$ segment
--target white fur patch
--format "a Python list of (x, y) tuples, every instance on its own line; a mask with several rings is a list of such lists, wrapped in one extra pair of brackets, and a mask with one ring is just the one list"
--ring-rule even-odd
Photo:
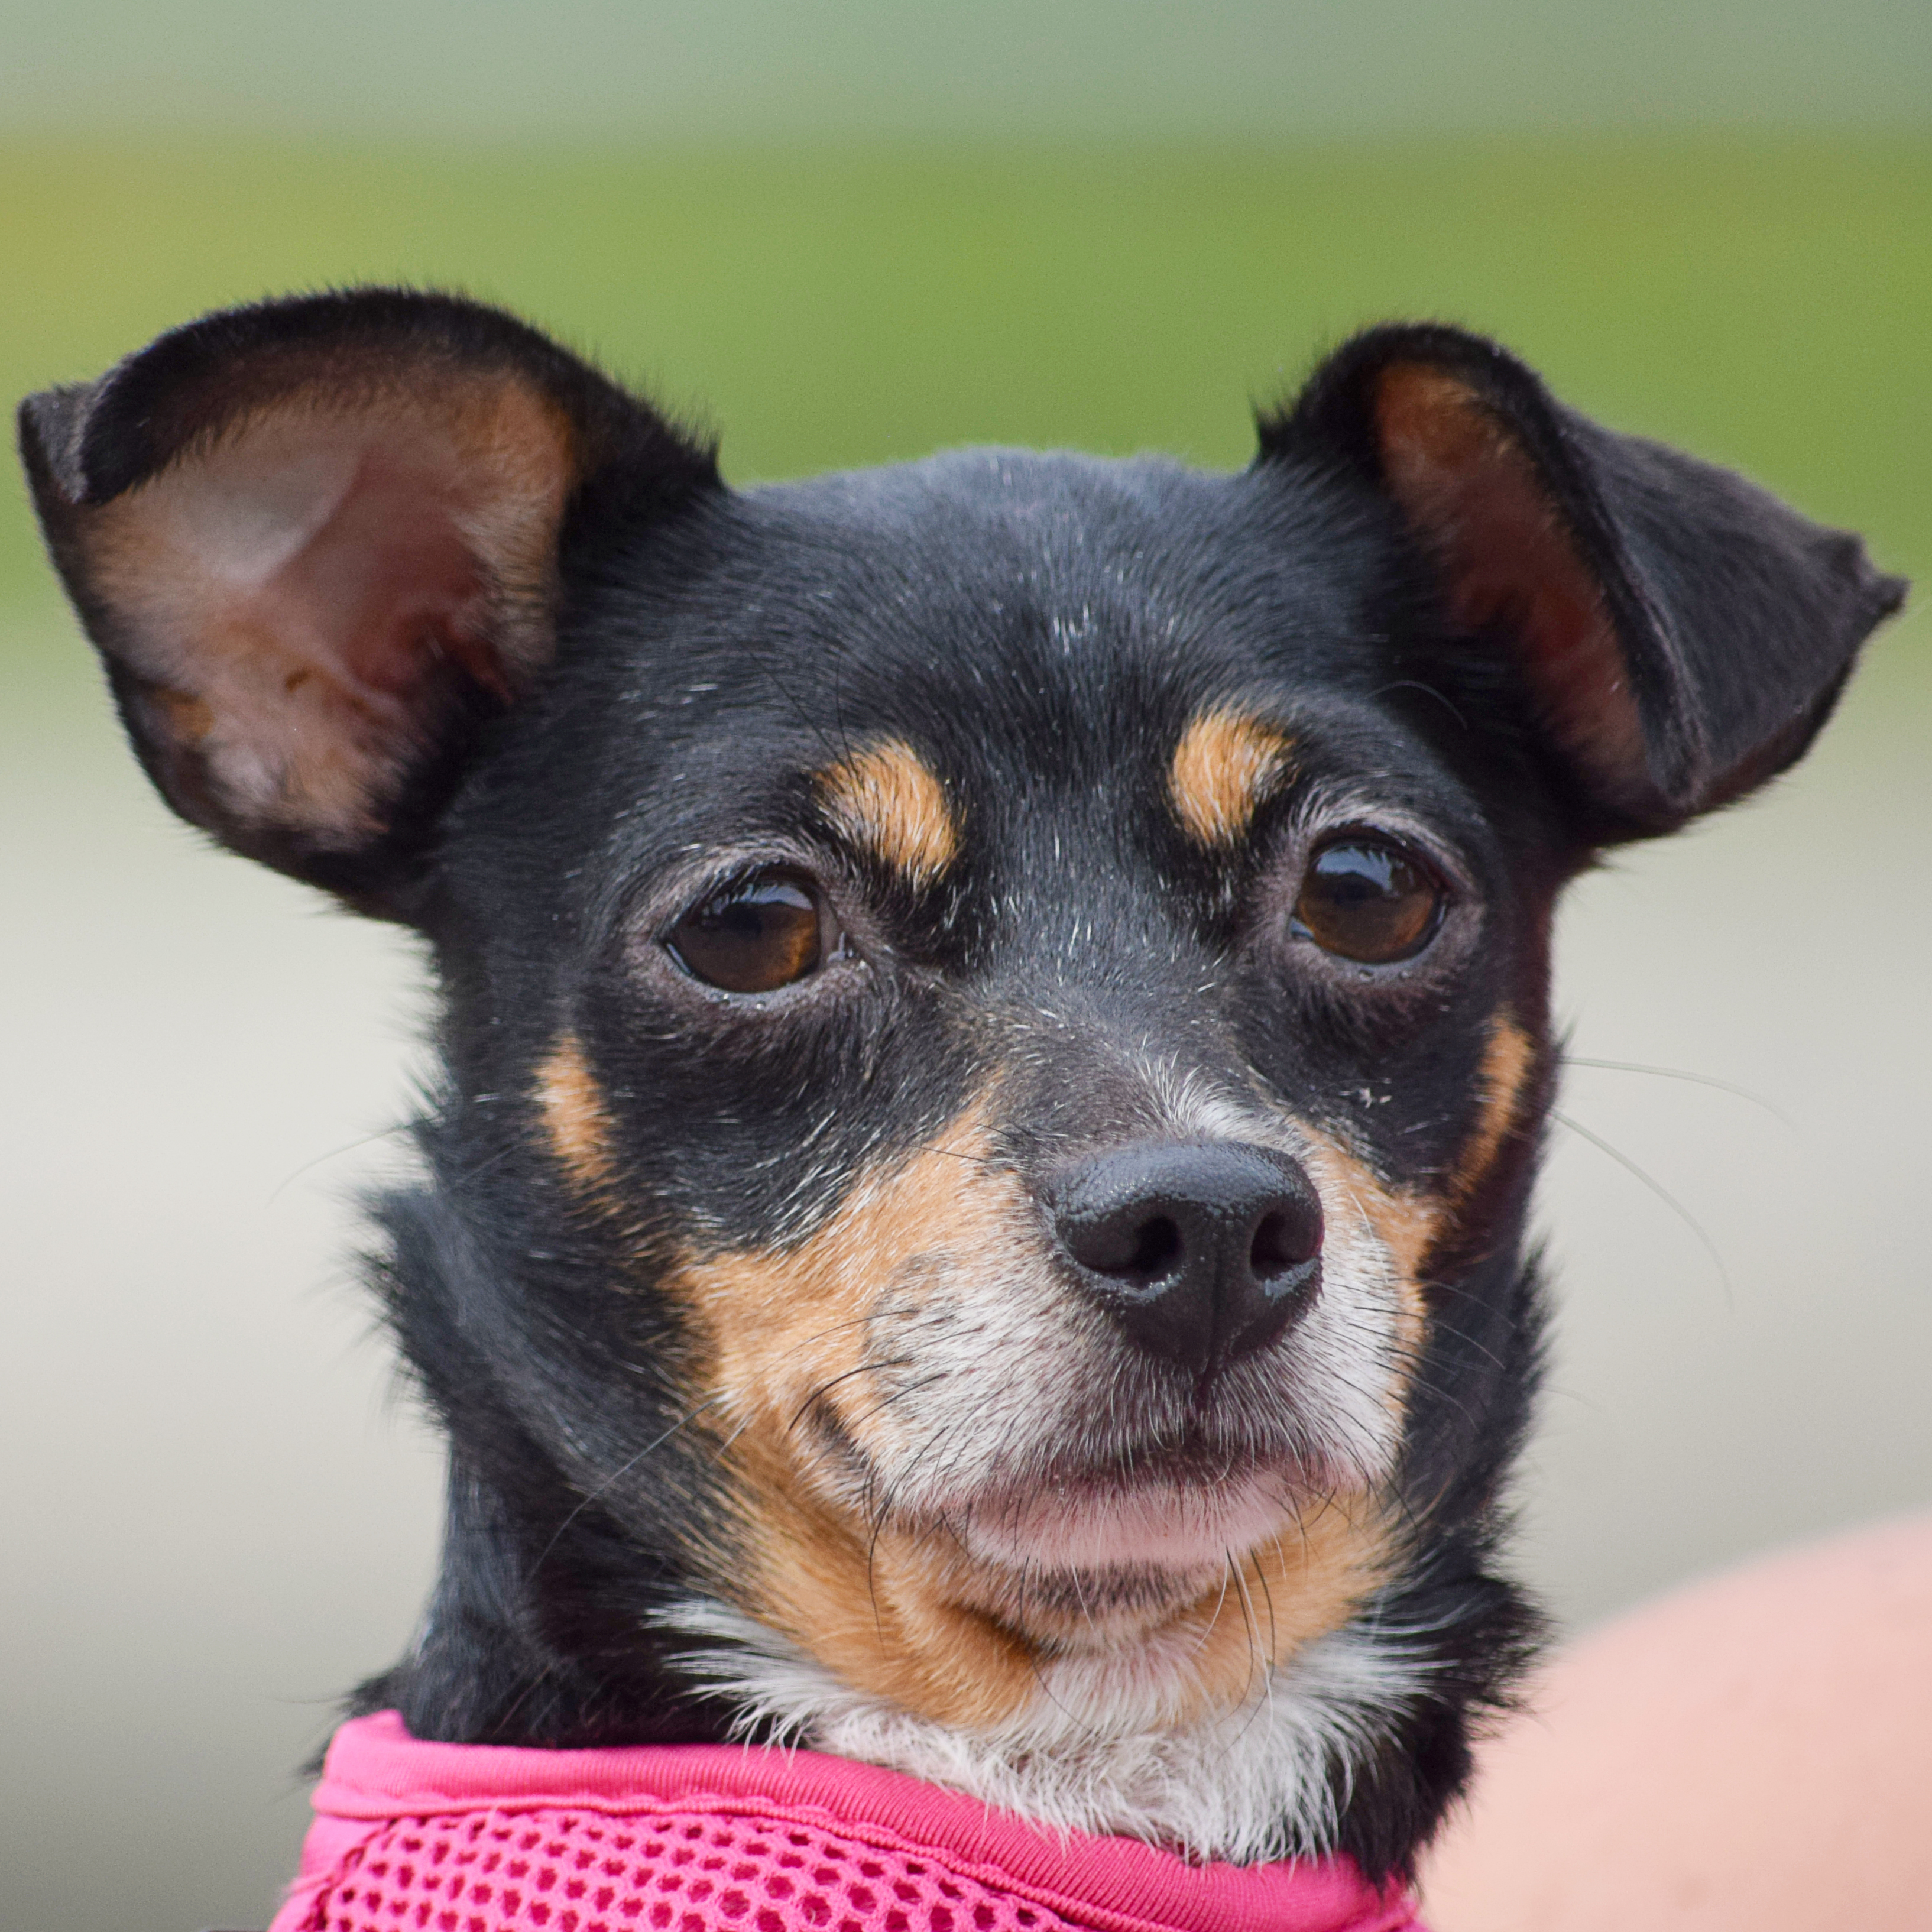
[(1291, 1856), (1318, 1856), (1333, 1847), (1339, 1825), (1336, 1799), (1400, 1714), (1423, 1694), (1430, 1666), (1408, 1636), (1353, 1626), (1318, 1640), (1259, 1684), (1238, 1708), (1179, 1725), (1163, 1720), (1176, 1683), (1174, 1660), (1146, 1655), (1061, 1658), (1043, 1666), (1039, 1691), (1012, 1720), (983, 1732), (952, 1730), (850, 1688), (791, 1643), (742, 1612), (709, 1599), (691, 1598), (664, 1616), (666, 1626), (731, 1647), (698, 1651), (680, 1660), (736, 1705), (734, 1731), (742, 1736), (770, 1726), (783, 1741), (888, 1768), (962, 1792), (1055, 1828), (1125, 1835), (1205, 1858), (1248, 1864)]

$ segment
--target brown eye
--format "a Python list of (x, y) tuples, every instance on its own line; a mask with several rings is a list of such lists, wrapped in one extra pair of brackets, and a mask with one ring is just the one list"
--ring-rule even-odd
[(766, 872), (725, 887), (687, 911), (673, 929), (666, 943), (675, 958), (694, 978), (727, 992), (747, 994), (771, 992), (802, 979), (819, 968), (825, 953), (828, 928), (836, 944), (836, 931), (820, 893), (809, 881), (796, 874)]
[(1332, 954), (1364, 964), (1386, 964), (1406, 958), (1420, 950), (1436, 930), (1444, 903), (1443, 890), (1421, 862), (1394, 844), (1364, 835), (1342, 836), (1319, 848), (1309, 865), (1295, 907), (1292, 928)]

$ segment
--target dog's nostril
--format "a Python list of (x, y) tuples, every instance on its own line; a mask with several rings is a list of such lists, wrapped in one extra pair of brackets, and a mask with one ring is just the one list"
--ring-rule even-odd
[(1132, 1257), (1121, 1272), (1150, 1281), (1169, 1272), (1182, 1257), (1184, 1243), (1180, 1229), (1174, 1220), (1166, 1216), (1157, 1216), (1145, 1222), (1138, 1232)]
[(1266, 1214), (1255, 1228), (1250, 1244), (1250, 1266), (1257, 1280), (1267, 1286), (1306, 1264), (1320, 1250), (1322, 1232), (1319, 1221), (1304, 1214), (1296, 1216), (1280, 1210)]
[(1264, 1280), (1291, 1264), (1286, 1248), (1287, 1233), (1284, 1216), (1277, 1213), (1265, 1216), (1255, 1229), (1250, 1246), (1250, 1265), (1257, 1278)]
[(1172, 1270), (1182, 1258), (1186, 1242), (1180, 1226), (1170, 1215), (1111, 1213), (1064, 1220), (1060, 1232), (1070, 1252), (1082, 1268), (1093, 1273), (1139, 1286), (1150, 1283)]

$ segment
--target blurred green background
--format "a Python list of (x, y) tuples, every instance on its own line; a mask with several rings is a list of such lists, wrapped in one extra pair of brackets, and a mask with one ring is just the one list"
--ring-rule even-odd
[[(1328, 144), (833, 145), (617, 148), (192, 137), (15, 139), (0, 148), (0, 383), (10, 392), (91, 374), (163, 328), (208, 307), (274, 292), (370, 278), (460, 286), (512, 305), (723, 430), (726, 466), (737, 481), (909, 456), (962, 440), (1061, 443), (1114, 452), (1155, 447), (1226, 465), (1250, 453), (1250, 402), (1277, 395), (1319, 348), (1366, 320), (1417, 314), (1456, 320), (1501, 336), (1586, 410), (1746, 467), (1820, 516), (1864, 528), (1893, 566), (1924, 568), (1932, 520), (1932, 139), (1925, 133), (1757, 130), (1392, 137)], [(0, 525), (0, 598), (50, 594), (13, 482)]]
[[(1572, 0), (1034, 1), (780, 0), (381, 0), (299, 9), (235, 0), (0, 0), (0, 392), (88, 377), (172, 323), (233, 300), (369, 278), (457, 286), (506, 302), (721, 432), (727, 473), (740, 483), (990, 440), (1245, 462), (1252, 414), (1353, 326), (1391, 315), (1446, 317), (1500, 336), (1592, 414), (1743, 467), (1821, 520), (1863, 530), (1886, 567), (1932, 580), (1932, 14), (1924, 0)], [(152, 799), (117, 739), (10, 471), (0, 494), (0, 1215), (6, 1232), (0, 1388), (0, 1922), (49, 1932), (264, 1924), (304, 1822), (296, 1763), (327, 1733), (333, 1697), (403, 1643), (434, 1557), (435, 1446), (382, 1408), (386, 1363), (340, 1263), (354, 1237), (343, 1199), (409, 1106), (416, 962), (395, 936), (328, 916), (286, 881), (207, 856)], [(1932, 1351), (1928, 1118), (1932, 625), (1916, 610), (1881, 640), (1822, 751), (1771, 800), (1580, 886), (1564, 923), (1559, 990), (1582, 1056), (1676, 1066), (1767, 1094), (1781, 1118), (1715, 1089), (1578, 1066), (1564, 1106), (1682, 1200), (1729, 1271), (1616, 1160), (1565, 1131), (1544, 1198), (1562, 1280), (1556, 1378), (1526, 1484), (1525, 1567), (1572, 1623), (1733, 1555), (1932, 1495), (1924, 1372)]]

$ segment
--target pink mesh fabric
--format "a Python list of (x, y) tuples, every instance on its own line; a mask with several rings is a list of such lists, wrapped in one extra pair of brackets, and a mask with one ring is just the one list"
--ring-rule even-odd
[(372, 1838), (316, 1910), (304, 1932), (1060, 1932), (1069, 1920), (902, 1851), (878, 1850), (823, 1828), (736, 1816), (613, 1817), (558, 1809), (400, 1821)]
[(556, 1751), (418, 1742), (387, 1712), (345, 1724), (331, 1744), (298, 1875), (270, 1932), (1422, 1932), (1400, 1888), (1373, 1888), (1343, 1858), (1258, 1866), (1196, 1865), (1135, 1840), (1048, 1830), (958, 1794), (882, 1770), (809, 1752), (698, 1746)]

